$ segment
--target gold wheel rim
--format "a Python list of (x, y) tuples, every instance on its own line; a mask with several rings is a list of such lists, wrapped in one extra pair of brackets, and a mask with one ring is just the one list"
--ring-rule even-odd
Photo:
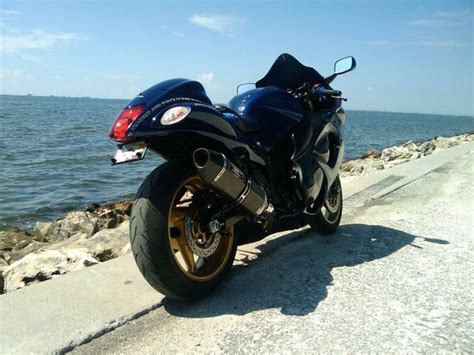
[[(191, 279), (198, 281), (208, 281), (214, 278), (223, 271), (229, 259), (232, 249), (234, 237), (232, 227), (226, 230), (227, 235), (221, 237), (218, 245), (214, 253), (207, 257), (202, 257), (194, 254), (186, 239), (185, 232), (185, 217), (194, 192), (207, 188), (205, 184), (198, 176), (194, 176), (187, 179), (178, 186), (171, 201), (168, 217), (168, 236), (171, 253), (176, 263), (183, 273)], [(201, 236), (201, 231), (193, 229), (198, 235), (196, 236)]]

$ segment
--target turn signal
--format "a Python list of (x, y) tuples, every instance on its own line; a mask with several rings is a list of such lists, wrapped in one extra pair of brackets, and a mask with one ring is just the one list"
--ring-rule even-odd
[(165, 112), (162, 117), (160, 121), (162, 125), (169, 125), (177, 123), (184, 119), (191, 112), (191, 108), (186, 106), (178, 106), (170, 109)]
[(143, 112), (145, 105), (138, 105), (133, 107), (128, 107), (122, 110), (115, 120), (110, 130), (109, 135), (110, 138), (115, 141), (126, 141), (133, 140), (126, 136), (128, 128), (133, 121)]

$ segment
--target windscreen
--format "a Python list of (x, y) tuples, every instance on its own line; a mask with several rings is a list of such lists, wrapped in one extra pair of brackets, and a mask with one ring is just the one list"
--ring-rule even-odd
[(308, 82), (312, 84), (319, 83), (324, 83), (324, 78), (313, 68), (304, 66), (295, 58), (291, 55), (286, 53), (280, 55), (274, 63), (267, 74), (263, 78), (256, 82), (256, 87), (275, 86), (282, 90), (291, 89), (295, 89)]

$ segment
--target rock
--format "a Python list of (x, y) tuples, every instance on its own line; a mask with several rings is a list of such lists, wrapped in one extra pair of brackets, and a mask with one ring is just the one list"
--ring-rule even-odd
[(350, 172), (354, 174), (362, 174), (364, 172), (365, 168), (366, 167), (362, 164), (358, 165), (356, 165), (352, 168)]
[(0, 259), (2, 259), (8, 263), (9, 264), (10, 264), (12, 259), (9, 253), (2, 251), (4, 252), (0, 252)]
[(407, 159), (410, 157), (412, 152), (406, 147), (394, 146), (396, 147), (387, 148), (382, 151), (381, 159), (385, 161), (386, 162), (392, 161), (398, 159)]
[(385, 167), (384, 161), (380, 159), (373, 160), (371, 159), (366, 159), (364, 163), (365, 164), (362, 164), (363, 169), (362, 170), (362, 174), (368, 174), (377, 170), (383, 170)]
[(85, 233), (90, 238), (94, 233), (98, 231), (98, 223), (97, 218), (87, 212), (69, 212), (65, 218), (52, 222), (47, 231), (48, 241), (54, 242), (68, 239), (73, 235), (79, 232)]
[(374, 158), (380, 158), (382, 153), (380, 152), (382, 151), (374, 150), (369, 150), (368, 152), (364, 153), (361, 157), (361, 159)]
[(29, 233), (25, 231), (18, 228), (13, 228), (6, 231), (0, 231), (0, 251), (10, 251), (16, 248), (20, 249), (25, 247), (34, 240), (33, 236)]
[(121, 249), (121, 254), (123, 255), (127, 254), (131, 252), (131, 245), (132, 244), (128, 243)]
[(428, 142), (423, 143), (419, 148), (420, 153), (424, 156), (431, 154), (434, 151), (435, 147), (434, 143), (430, 141), (426, 141)]
[(86, 250), (92, 256), (101, 262), (106, 261), (119, 256), (124, 255), (123, 249), (129, 241), (129, 221), (125, 221), (115, 229), (105, 229), (96, 233), (90, 238), (84, 238), (79, 235), (76, 235), (67, 240), (55, 243), (47, 248), (63, 251), (74, 249), (81, 249)]
[(105, 261), (124, 255), (123, 249), (129, 242), (129, 222), (125, 221), (118, 227), (114, 229), (105, 229), (98, 232), (92, 237), (89, 239), (77, 242), (76, 247), (85, 248), (92, 256), (101, 262)]
[(93, 204), (87, 207), (85, 211), (92, 213), (101, 217), (105, 214), (111, 212), (109, 211), (114, 211), (115, 214), (119, 214), (129, 216), (131, 212), (133, 201), (129, 200), (120, 200), (122, 201), (113, 202), (102, 205), (97, 204)]
[(418, 145), (414, 142), (410, 140), (411, 141), (406, 142), (401, 146), (409, 150), (410, 151), (417, 151), (418, 147)]
[(109, 207), (115, 211), (117, 212), (115, 213), (119, 212), (125, 215), (130, 216), (131, 211), (133, 203), (133, 201), (129, 200), (122, 200), (124, 201), (120, 201), (109, 204), (107, 207)]
[(10, 257), (11, 261), (10, 263), (16, 262), (25, 256), (38, 250), (43, 249), (44, 249), (52, 244), (34, 241), (33, 241), (26, 247), (22, 249), (18, 250), (13, 250)]
[(360, 170), (360, 166), (364, 164), (364, 160), (360, 159), (355, 159), (357, 160), (350, 160), (343, 163), (340, 170), (343, 171), (351, 172), (355, 171)]
[(108, 229), (117, 227), (119, 224), (125, 220), (125, 216), (123, 215), (118, 215), (108, 218), (100, 218), (98, 221), (98, 230)]
[(0, 294), (3, 294), (4, 292), (4, 281), (3, 272), (7, 269), (9, 265), (7, 261), (1, 257), (0, 258)]
[(30, 254), (10, 265), (3, 272), (5, 292), (10, 292), (30, 284), (50, 279), (56, 276), (71, 272), (85, 267), (93, 265), (99, 262), (95, 259), (84, 250), (69, 250), (65, 251), (51, 250), (42, 250)]
[(387, 148), (382, 151), (381, 159), (387, 162), (390, 161), (397, 159), (402, 153), (400, 150), (400, 147), (390, 147), (392, 148)]
[(410, 161), (415, 160), (421, 157), (422, 156), (420, 152), (414, 152), (410, 157), (409, 159)]
[(0, 267), (4, 266), (8, 266), (10, 264), (2, 257), (4, 256), (0, 256)]
[(353, 160), (349, 160), (342, 163), (340, 169), (341, 172), (349, 172), (351, 169), (353, 165)]
[(448, 138), (444, 137), (437, 137), (434, 142), (435, 148), (437, 150), (443, 150), (459, 144), (461, 143), (456, 139), (457, 137)]
[(368, 173), (374, 170), (380, 170), (385, 168), (383, 160), (367, 158), (368, 159), (359, 159), (347, 161), (343, 163), (340, 169), (344, 176), (353, 175), (360, 175)]
[(31, 242), (28, 240), (19, 240), (21, 241), (17, 242), (13, 249), (14, 250), (19, 250), (23, 249), (28, 246)]
[(389, 162), (390, 167), (393, 166), (403, 164), (409, 161), (409, 159), (397, 159)]
[(93, 204), (87, 207), (85, 211), (96, 217), (98, 221), (97, 224), (98, 228), (96, 232), (105, 229), (115, 228), (119, 225), (124, 221), (128, 219), (131, 212), (132, 205), (132, 201), (126, 200), (114, 202), (102, 205), (97, 204)]
[[(74, 234), (65, 242), (70, 242), (80, 240), (84, 240), (89, 238), (91, 236), (87, 233), (82, 232), (78, 232)], [(61, 245), (61, 242), (57, 244), (60, 245)]]
[(100, 204), (96, 203), (92, 203), (94, 204), (89, 205), (85, 208), (85, 212), (89, 212), (93, 213), (100, 208)]
[(47, 239), (47, 234), (50, 227), (52, 223), (48, 222), (37, 222), (34, 227), (32, 233), (39, 238), (36, 239), (41, 239), (44, 241), (48, 240)]
[(371, 167), (375, 169), (376, 170), (383, 170), (384, 168), (384, 164), (383, 160), (377, 160), (373, 162), (372, 161)]

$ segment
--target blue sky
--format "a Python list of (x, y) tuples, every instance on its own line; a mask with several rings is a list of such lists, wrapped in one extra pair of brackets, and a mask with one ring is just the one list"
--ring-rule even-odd
[(350, 54), (357, 58), (358, 66), (355, 71), (335, 79), (333, 87), (342, 90), (349, 100), (346, 106), (350, 109), (473, 115), (473, 2), (468, 0), (434, 1), (172, 1), (16, 1), (2, 0), (0, 7), (1, 54), (0, 93), (118, 98), (132, 98), (140, 91), (160, 81), (175, 77), (198, 79), (204, 84), (212, 101), (227, 102), (235, 92), (237, 83), (256, 81), (265, 74), (277, 56), (284, 52), (291, 53), (306, 65), (313, 66), (324, 75), (330, 75), (334, 60)]

